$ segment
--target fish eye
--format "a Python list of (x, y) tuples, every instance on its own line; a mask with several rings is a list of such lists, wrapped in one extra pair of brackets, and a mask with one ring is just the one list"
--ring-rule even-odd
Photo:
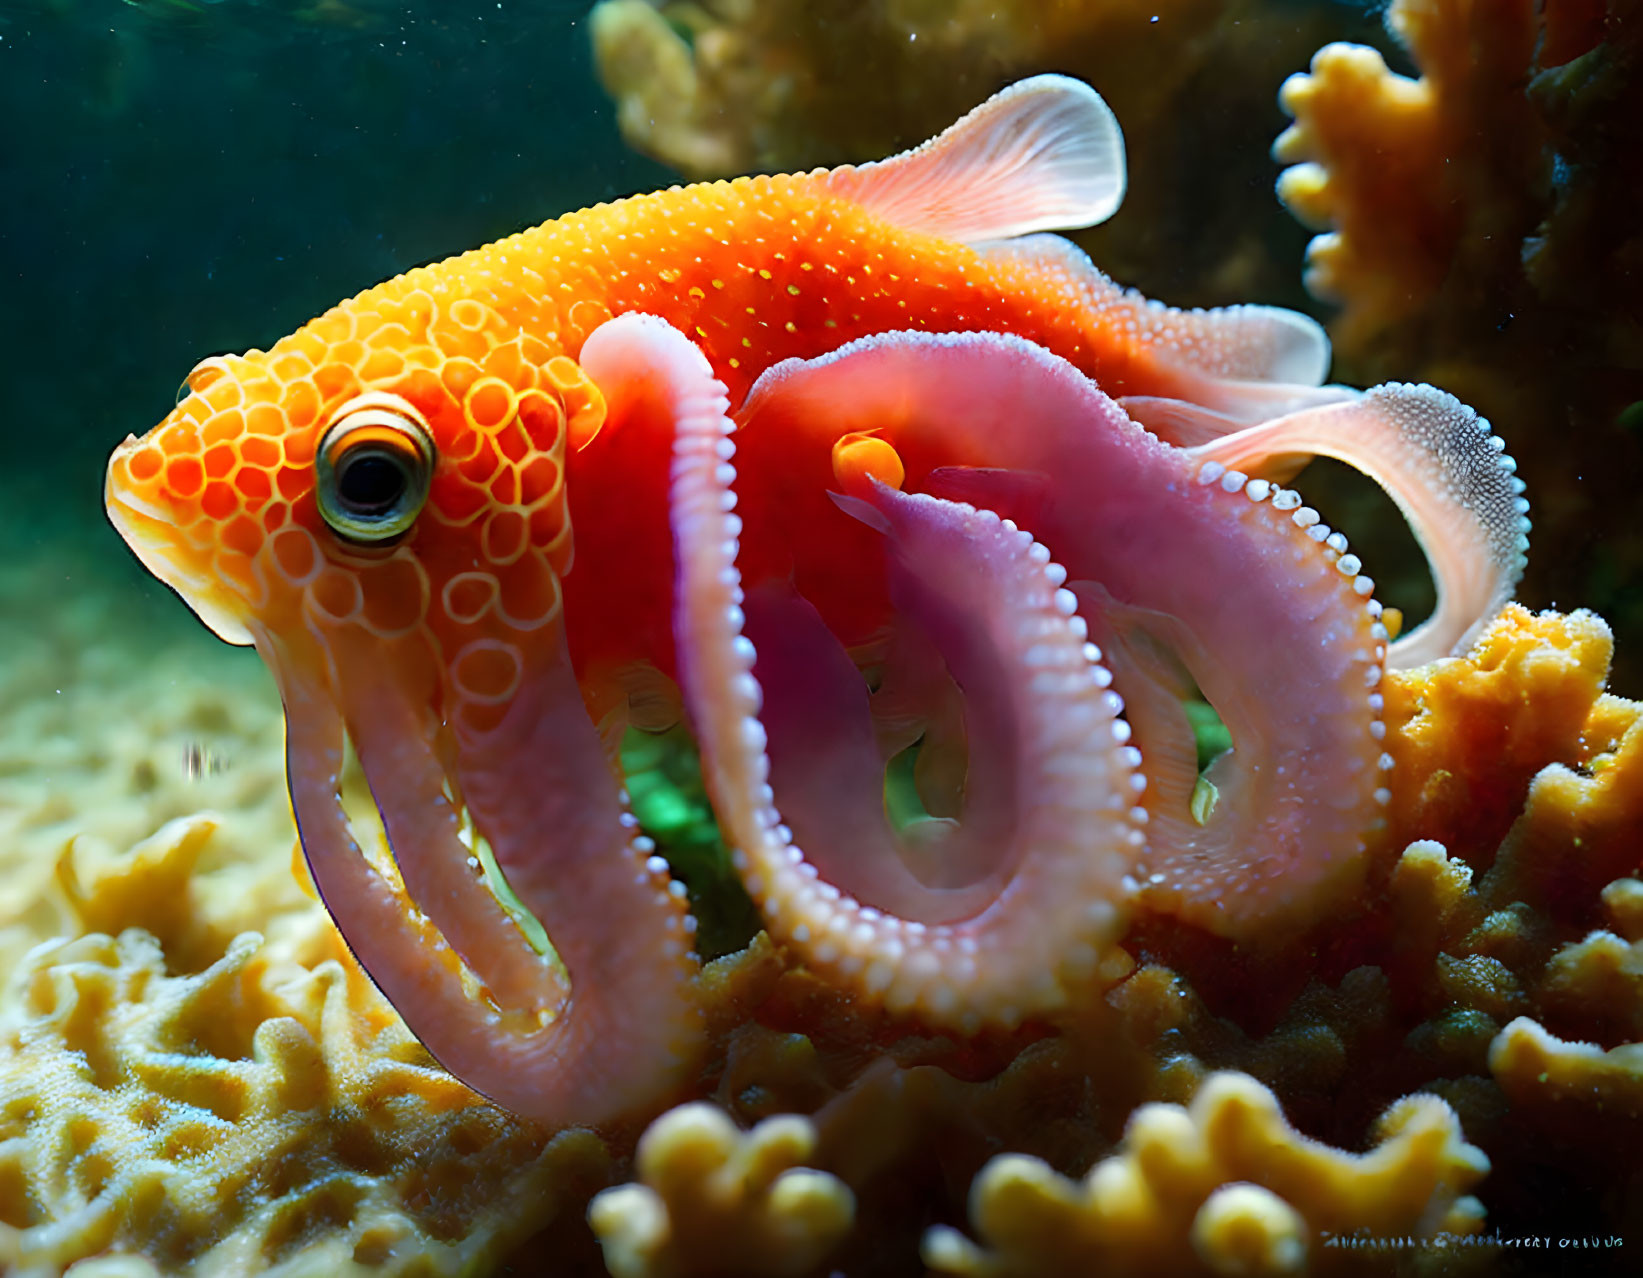
[(315, 459), (318, 506), (324, 521), (340, 539), (361, 544), (380, 544), (394, 540), (410, 529), (426, 502), (435, 458), (434, 444), (426, 421), (412, 405), (395, 395), (371, 391), (344, 404), (320, 441)]

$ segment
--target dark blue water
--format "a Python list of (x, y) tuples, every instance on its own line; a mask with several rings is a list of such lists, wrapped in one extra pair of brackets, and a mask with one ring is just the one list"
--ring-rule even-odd
[(171, 407), (179, 378), (205, 354), (269, 344), (337, 300), (420, 262), (441, 258), (570, 209), (671, 181), (669, 172), (624, 148), (592, 71), (581, 0), (467, 5), (185, 3), (6, 3), (0, 6), (0, 387), (7, 443), (0, 504), (40, 539), (92, 537), (123, 558), (101, 518), (101, 471), (113, 442), (153, 425)]

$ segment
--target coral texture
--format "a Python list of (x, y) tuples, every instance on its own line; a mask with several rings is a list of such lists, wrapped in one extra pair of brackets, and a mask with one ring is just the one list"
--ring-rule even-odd
[(808, 1119), (795, 1115), (771, 1118), (742, 1133), (720, 1108), (700, 1102), (679, 1106), (653, 1122), (640, 1140), (634, 1157), (639, 1181), (600, 1192), (589, 1207), (589, 1222), (603, 1244), (606, 1264), (614, 1278), (683, 1278), (687, 1275), (800, 1275), (810, 1271), (853, 1225), (854, 1196), (835, 1176), (803, 1166), (815, 1148), (815, 1131)]
[[(302, 961), (273, 952), (256, 933), (241, 934), (204, 968), (184, 926), (172, 955), (154, 934), (136, 926), (44, 942), (11, 975), (0, 1028), (0, 1264), (16, 1274), (53, 1274), (91, 1255), (124, 1254), (144, 1258), (162, 1271), (320, 1273), (353, 1272), (465, 1273), (553, 1215), (552, 1203), (577, 1199), (604, 1174), (604, 1149), (589, 1132), (566, 1132), (551, 1142), (478, 1098), (434, 1064), (324, 928), (315, 942), (331, 957)], [(156, 885), (187, 898), (186, 869), (210, 825), (184, 821), (160, 833), (128, 875), (106, 875), (75, 908), (103, 922), (152, 915)]]
[[(211, 933), (190, 963), (203, 968), (238, 931), (258, 930), (277, 942), (314, 909), (289, 872), (297, 842), (285, 790), (279, 707), (256, 660), (223, 647), (178, 642), (187, 631), (133, 624), (131, 599), (109, 581), (108, 567), (69, 550), (50, 554), (0, 564), (0, 713), (6, 728), (0, 735), (0, 972), (8, 972), (40, 941), (82, 930), (55, 884), (62, 878), (92, 881), (112, 865), (131, 875), (170, 866), (145, 889), (153, 910), (172, 917), (191, 912), (188, 928)], [(129, 851), (168, 821), (209, 811), (213, 834), (189, 839), (192, 865), (158, 845), (144, 854), (151, 864), (139, 873)], [(26, 520), (0, 512), (0, 533), (29, 537)], [(62, 580), (85, 583), (85, 589), (63, 598)], [(128, 922), (161, 931), (157, 914)], [(175, 893), (185, 879), (193, 884), (190, 896)]]
[(1435, 1097), (1415, 1095), (1395, 1103), (1377, 1122), (1377, 1148), (1364, 1155), (1345, 1154), (1309, 1140), (1286, 1124), (1273, 1093), (1244, 1074), (1216, 1074), (1206, 1080), (1189, 1106), (1149, 1103), (1130, 1116), (1121, 1149), (1074, 1183), (1036, 1159), (1007, 1154), (988, 1163), (971, 1187), (970, 1215), (984, 1248), (947, 1229), (933, 1230), (924, 1243), (924, 1259), (938, 1272), (982, 1276), (1076, 1274), (1226, 1273), (1277, 1274), (1303, 1271), (1325, 1239), (1359, 1230), (1379, 1236), (1473, 1232), (1481, 1225), (1482, 1206), (1464, 1193), (1488, 1172), (1488, 1158), (1464, 1141), (1452, 1110)]
[[(484, 1271), (505, 1254), (528, 1269), (550, 1244), (521, 1240), (548, 1225), (562, 1273), (597, 1273), (580, 1205), (611, 1179), (632, 1179), (593, 1210), (613, 1272), (763, 1272), (784, 1247), (824, 1272), (905, 1272), (921, 1242), (922, 1219), (950, 1222), (922, 1242), (930, 1264), (962, 1272), (1041, 1272), (1092, 1255), (1145, 1272), (1334, 1272), (1358, 1253), (1327, 1245), (1374, 1222), (1401, 1239), (1487, 1229), (1477, 1246), (1421, 1252), (1426, 1273), (1471, 1273), (1506, 1254), (1491, 1240), (1535, 1233), (1602, 1239), (1623, 1228), (1640, 1189), (1620, 1157), (1642, 1128), (1643, 886), (1635, 844), (1643, 707), (1602, 691), (1610, 641), (1600, 620), (1512, 609), (1464, 656), (1387, 678), (1387, 747), (1398, 759), (1380, 878), (1328, 943), (1309, 939), (1258, 962), (1159, 938), (1142, 927), (1126, 942), (1141, 962), (1086, 1018), (1058, 1032), (963, 1045), (862, 1011), (761, 938), (704, 969), (700, 987), (713, 1047), (701, 1083), (714, 1108), (691, 1105), (658, 1119), (638, 1150), (571, 1132), (549, 1148), (436, 1069), (349, 961), (316, 904), (264, 897), (283, 939), (259, 944), (217, 894), (240, 850), (210, 819), (181, 820), (127, 855), (66, 862), (36, 916), (62, 933), (23, 962), (5, 997), (3, 1067), (8, 1132), (1, 1152), (5, 1263), (21, 1273), (52, 1274), (93, 1255), (137, 1273), (270, 1267), (278, 1273)], [(289, 851), (264, 845), (259, 874), (288, 873)], [(223, 738), (243, 768), (264, 744)], [(1266, 1001), (1233, 987), (1255, 983), (1275, 991)], [(1456, 821), (1472, 794), (1478, 821)]]
[(1394, 838), (1440, 840), (1451, 855), (1492, 871), (1538, 908), (1555, 908), (1566, 918), (1589, 916), (1604, 885), (1638, 869), (1637, 831), (1643, 828), (1643, 716), (1639, 704), (1604, 692), (1614, 645), (1608, 626), (1592, 612), (1534, 614), (1513, 604), (1464, 659), (1434, 662), (1388, 682), (1388, 750), (1397, 764), (1392, 773)]
[[(1635, 298), (1643, 248), (1635, 212), (1643, 196), (1637, 157), (1643, 149), (1643, 9), (1633, 0), (1480, 3), (1475, 0), (1393, 0), (1386, 25), (1418, 67), (1417, 79), (1393, 73), (1378, 50), (1331, 43), (1283, 87), (1282, 103), (1295, 122), (1277, 141), (1280, 196), (1304, 224), (1323, 231), (1308, 250), (1308, 284), (1342, 309), (1333, 321), (1338, 375), (1354, 381), (1413, 376), (1437, 381), (1474, 404), (1509, 438), (1539, 499), (1538, 562), (1527, 582), (1530, 597), (1581, 599), (1616, 625), (1626, 662), (1643, 650), (1643, 546), (1627, 510), (1632, 478), (1643, 464), (1638, 427), (1643, 371)], [(1636, 667), (1625, 668), (1621, 686), (1637, 683)]]

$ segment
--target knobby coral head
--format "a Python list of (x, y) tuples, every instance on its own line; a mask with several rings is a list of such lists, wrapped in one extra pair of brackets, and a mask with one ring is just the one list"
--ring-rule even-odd
[[(258, 647), (285, 700), (290, 792), (315, 884), (364, 967), (444, 1064), (503, 1105), (550, 1123), (599, 1122), (654, 1108), (682, 1087), (701, 1041), (685, 895), (627, 810), (613, 745), (623, 728), (691, 720), (718, 819), (769, 931), (809, 967), (861, 1000), (960, 1034), (1059, 1015), (1124, 974), (1123, 924), (1137, 907), (1240, 940), (1302, 927), (1351, 891), (1385, 795), (1379, 680), (1387, 664), (1421, 661), (1463, 645), (1511, 593), (1525, 545), (1521, 488), (1486, 422), (1431, 387), (1324, 387), (1328, 346), (1311, 320), (1267, 307), (1175, 312), (1121, 290), (1046, 228), (1101, 221), (1123, 194), (1122, 142), (1110, 112), (1088, 87), (1051, 75), (1007, 89), (925, 147), (871, 166), (673, 190), (575, 214), (366, 291), (263, 352), (204, 361), (166, 421), (116, 450), (107, 476), (109, 514), (139, 557), (225, 639)], [(1430, 622), (1394, 643), (1355, 555), (1283, 481), (1315, 453), (1347, 459), (1387, 487), (1428, 549), (1441, 600)], [(367, 777), (392, 859), (361, 851), (339, 795), (346, 743)], [(1184, 701), (1212, 705), (1234, 743), (1201, 778)], [(476, 867), (484, 845), (554, 951), (533, 946)], [(885, 764), (917, 745), (913, 811), (887, 816)]]

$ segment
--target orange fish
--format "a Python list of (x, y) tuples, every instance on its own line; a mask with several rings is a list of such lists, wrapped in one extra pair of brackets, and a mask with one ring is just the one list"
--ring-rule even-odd
[[(1522, 564), (1521, 486), (1475, 414), (1430, 388), (1324, 388), (1329, 346), (1313, 320), (1271, 307), (1175, 312), (1120, 289), (1049, 229), (1095, 224), (1117, 209), (1125, 185), (1121, 133), (1101, 98), (1081, 83), (1045, 75), (1004, 90), (926, 146), (873, 165), (677, 188), (576, 213), (367, 290), (263, 351), (202, 361), (173, 413), (114, 452), (106, 485), (110, 517), (140, 559), (227, 641), (257, 645), (286, 705), (291, 798), (316, 886), (364, 967), (443, 1063), (500, 1104), (550, 1123), (599, 1122), (657, 1105), (682, 1083), (702, 1046), (685, 893), (627, 811), (611, 744), (626, 724), (662, 728), (689, 709), (718, 814), (771, 931), (830, 980), (899, 1011), (964, 1032), (1050, 1014), (1124, 969), (1114, 946), (1132, 906), (1171, 914), (1231, 936), (1292, 924), (1350, 887), (1379, 796), (1376, 678), (1398, 656), (1345, 542), (1273, 480), (1317, 452), (1343, 457), (1387, 484), (1428, 546), (1440, 588), (1439, 612), (1400, 649), (1409, 660), (1458, 645), (1505, 600)], [(359, 851), (337, 796), (345, 739), (357, 750), (394, 854), (391, 869)], [(1196, 684), (1234, 731), (1210, 811), (1178, 708)], [(558, 963), (534, 950), (474, 867), (475, 834), (552, 939)], [(882, 812), (884, 758), (919, 739), (919, 815), (893, 829)]]

